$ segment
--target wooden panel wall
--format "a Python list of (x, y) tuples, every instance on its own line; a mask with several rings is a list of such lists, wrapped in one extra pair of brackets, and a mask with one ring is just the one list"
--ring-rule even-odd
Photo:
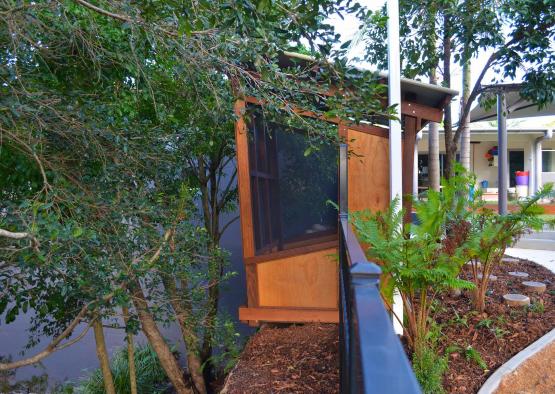
[(337, 308), (338, 298), (338, 266), (335, 256), (337, 252), (337, 248), (333, 248), (315, 252), (257, 264), (258, 274), (258, 283), (259, 305), (265, 307), (301, 307), (324, 308)]
[(381, 135), (377, 135), (350, 129), (348, 129), (348, 137), (349, 149), (351, 153), (348, 166), (348, 208), (350, 212), (366, 209), (374, 211), (385, 210), (389, 204), (389, 142), (388, 138)]

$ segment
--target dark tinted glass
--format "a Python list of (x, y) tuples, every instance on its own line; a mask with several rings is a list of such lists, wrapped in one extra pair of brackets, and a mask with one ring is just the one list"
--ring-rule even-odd
[(306, 154), (310, 145), (305, 132), (272, 122), (265, 122), (261, 113), (256, 113), (249, 126), (250, 136), (249, 154), (254, 232), (257, 254), (270, 253), (334, 239), (337, 232), (337, 211), (328, 203), (337, 201), (338, 188), (337, 171), (337, 148), (331, 143), (318, 143), (318, 149)]

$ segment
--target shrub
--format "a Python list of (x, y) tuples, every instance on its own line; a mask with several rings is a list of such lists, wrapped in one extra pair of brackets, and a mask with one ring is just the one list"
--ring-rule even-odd
[(417, 354), (415, 353), (412, 360), (412, 364), (414, 372), (424, 394), (440, 394), (445, 392), (442, 385), (443, 376), (448, 367), (447, 356), (439, 356), (435, 348), (429, 347), (423, 349)]
[[(139, 394), (148, 394), (165, 393), (168, 381), (165, 373), (161, 366), (156, 354), (150, 345), (140, 345), (135, 347), (135, 356), (137, 387)], [(128, 357), (127, 347), (125, 347), (115, 352), (110, 363), (115, 387), (118, 394), (125, 394), (131, 392), (130, 387)], [(100, 369), (96, 369), (93, 373), (76, 387), (75, 392), (87, 394), (105, 394), (103, 378)]]
[[(381, 288), (388, 305), (393, 289), (397, 289), (401, 296), (407, 320), (400, 322), (404, 325), (409, 347), (417, 353), (427, 346), (426, 341), (429, 334), (433, 302), (440, 293), (453, 288), (472, 288), (472, 283), (457, 278), (462, 266), (467, 260), (467, 241), (469, 236), (470, 224), (466, 219), (469, 213), (465, 208), (465, 202), (459, 195), (468, 195), (473, 180), (460, 172), (445, 182), (442, 192), (428, 191), (426, 200), (414, 202), (418, 224), (403, 224), (403, 212), (397, 210), (399, 201), (394, 201), (386, 212), (372, 213), (368, 211), (356, 212), (353, 216), (354, 225), (361, 241), (368, 245), (367, 253), (369, 258), (377, 261), (382, 267), (385, 276)], [(419, 353), (417, 357), (425, 357)]]
[(470, 212), (471, 230), (472, 235), (469, 239), (469, 257), (471, 262), (472, 278), (475, 285), (473, 289), (473, 304), (475, 309), (480, 312), (485, 311), (485, 300), (489, 279), (493, 271), (501, 262), (507, 248), (516, 242), (520, 236), (531, 230), (540, 230), (547, 222), (540, 216), (543, 210), (537, 203), (553, 194), (553, 184), (547, 184), (533, 196), (518, 202), (518, 209), (506, 215), (500, 215), (488, 209), (483, 209), (480, 204), (470, 204)]

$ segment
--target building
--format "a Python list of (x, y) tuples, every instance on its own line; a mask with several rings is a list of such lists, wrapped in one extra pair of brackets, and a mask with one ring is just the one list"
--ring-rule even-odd
[[(523, 126), (515, 125), (508, 125), (508, 132), (509, 194), (514, 193), (516, 182), (515, 171), (529, 171), (529, 180), (528, 195), (533, 194), (537, 187), (549, 182), (555, 182), (555, 140), (552, 136), (552, 127), (542, 125), (541, 122), (536, 122), (537, 127), (530, 127), (530, 122)], [(495, 195), (498, 184), (498, 170), (495, 152), (498, 142), (498, 133), (497, 126), (492, 122), (471, 123), (470, 169), (476, 174), (479, 187), (487, 183), (490, 199), (496, 199)], [(428, 188), (428, 139), (427, 130), (423, 130), (422, 138), (418, 141), (418, 186), (420, 192)], [(443, 165), (445, 157), (445, 139), (442, 131), (440, 131), (440, 170), (443, 175)]]

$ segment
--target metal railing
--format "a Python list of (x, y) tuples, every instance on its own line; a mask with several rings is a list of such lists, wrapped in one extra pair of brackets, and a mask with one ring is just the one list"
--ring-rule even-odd
[(340, 199), (339, 231), (340, 325), (340, 383), (341, 393), (374, 393), (378, 394), (421, 393), (421, 391), (400, 340), (394, 331), (391, 318), (383, 303), (378, 286), (381, 273), (379, 266), (367, 260), (364, 252), (348, 220), (347, 193), (347, 146), (343, 143), (340, 147)]

